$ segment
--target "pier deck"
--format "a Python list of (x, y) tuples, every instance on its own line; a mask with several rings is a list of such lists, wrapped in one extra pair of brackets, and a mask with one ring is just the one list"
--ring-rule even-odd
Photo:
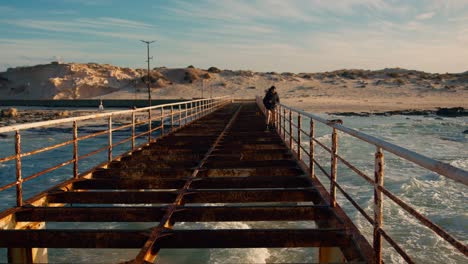
[[(159, 223), (149, 230), (83, 230), (79, 229), (5, 230), (1, 231), (0, 247), (19, 248), (141, 248), (140, 253), (132, 259), (137, 262), (154, 261), (159, 249), (168, 248), (251, 248), (314, 247), (321, 248), (321, 259), (370, 262), (372, 249), (338, 207), (333, 208), (328, 205), (326, 192), (321, 185), (317, 185), (300, 166), (277, 133), (265, 130), (264, 117), (254, 103), (239, 103), (229, 105), (116, 161), (111, 162), (108, 168), (96, 170), (90, 178), (75, 180), (68, 189), (52, 190), (45, 195), (49, 207), (25, 207), (15, 213), (16, 222), (154, 222)], [(222, 222), (226, 221), (272, 221), (268, 229), (201, 229), (181, 230), (176, 228), (179, 222)], [(310, 228), (283, 228), (275, 226), (275, 221), (311, 221)]]
[[(2, 129), (6, 131), (16, 131), (16, 155), (1, 158), (0, 162), (16, 160), (16, 181), (0, 187), (0, 191), (16, 186), (17, 206), (0, 213), (0, 248), (8, 248), (8, 261), (16, 263), (48, 262), (47, 248), (93, 248), (136, 249), (135, 254), (127, 256), (127, 263), (153, 263), (161, 249), (220, 248), (316, 248), (319, 256), (315, 261), (322, 263), (382, 263), (382, 241), (383, 237), (409, 263), (415, 262), (382, 228), (382, 203), (384, 195), (447, 241), (466, 256), (468, 252), (467, 246), (419, 213), (389, 191), (383, 185), (383, 149), (466, 185), (467, 172), (342, 126), (338, 126), (318, 117), (281, 105), (277, 112), (276, 130), (265, 130), (265, 118), (258, 104), (252, 101), (239, 101), (203, 99), (184, 103), (131, 111), (132, 124), (112, 129), (112, 114), (96, 115), (108, 118), (108, 129), (94, 135), (109, 134), (108, 147), (99, 149), (108, 151), (108, 161), (86, 173), (78, 174), (78, 142), (91, 136), (77, 136), (77, 118), (58, 122), (73, 122), (74, 139), (65, 143), (74, 144), (73, 159), (61, 165), (74, 164), (73, 178), (23, 202), (22, 183), (59, 167), (56, 166), (23, 179), (21, 172), (21, 157), (36, 153), (20, 153), (20, 130), (46, 124), (34, 124)], [(376, 146), (374, 180), (338, 155), (337, 129)], [(338, 160), (374, 186), (374, 218), (370, 217), (336, 181)], [(374, 227), (372, 247), (335, 200), (338, 189)], [(112, 147), (125, 141), (112, 143), (112, 131), (131, 126), (131, 151), (116, 158), (112, 156)], [(315, 138), (314, 129), (315, 120), (332, 128), (332, 144), (329, 148)], [(315, 160), (315, 145), (322, 147), (331, 154), (330, 172)], [(139, 111), (148, 111), (148, 131), (137, 135), (135, 114)], [(235, 227), (219, 229), (219, 221), (228, 224), (234, 222), (256, 222), (261, 224), (248, 229)], [(315, 167), (331, 180), (326, 189), (315, 176)], [(71, 223), (72, 229), (49, 228), (48, 223)], [(89, 229), (90, 223), (112, 222), (111, 227)], [(140, 136), (148, 137), (148, 143), (136, 148), (134, 139)], [(310, 118), (310, 131), (304, 131), (301, 116)], [(137, 229), (131, 224), (145, 222), (151, 227)], [(309, 139), (307, 150), (301, 140), (304, 135)], [(161, 131), (157, 139), (152, 137), (153, 131)], [(297, 112), (297, 119), (293, 120), (292, 111)], [(103, 253), (101, 262), (109, 262)], [(159, 117), (152, 116), (156, 110), (160, 111)], [(161, 120), (155, 128), (153, 120)], [(48, 148), (58, 148), (65, 142)], [(124, 111), (115, 114), (129, 114)]]

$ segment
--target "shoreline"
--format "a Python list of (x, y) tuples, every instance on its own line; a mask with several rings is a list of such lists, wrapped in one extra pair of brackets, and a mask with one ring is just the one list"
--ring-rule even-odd
[[(358, 116), (362, 117), (379, 116), (391, 116), (395, 115), (412, 116), (426, 116), (449, 117), (461, 117), (468, 116), (468, 109), (460, 106), (454, 107), (439, 107), (435, 109), (403, 109), (383, 111), (365, 111), (368, 109), (364, 109), (355, 111), (346, 111), (350, 109), (343, 108), (339, 109), (334, 109), (337, 111), (313, 111), (307, 110), (307, 105), (299, 105), (303, 107), (306, 106), (305, 111), (313, 113), (324, 113), (337, 116)], [(85, 109), (69, 109), (62, 107), (58, 109), (53, 109), (49, 108), (45, 109), (18, 109), (17, 113), (15, 117), (1, 116), (0, 114), (0, 126), (7, 126), (24, 123), (44, 121), (70, 117), (74, 117), (94, 114), (100, 111), (97, 110)], [(0, 108), (0, 111), (10, 109), (16, 107), (9, 107), (7, 108)], [(115, 109), (107, 108), (105, 112), (112, 111)], [(115, 111), (120, 110), (116, 107)], [(294, 107), (298, 107), (296, 104)]]
[(360, 112), (334, 112), (326, 113), (331, 115), (346, 116), (359, 116), (363, 117), (374, 116), (391, 116), (395, 115), (414, 116), (428, 116), (433, 115), (431, 116), (446, 117), (459, 117), (468, 116), (468, 109), (464, 109), (463, 107), (450, 107), (448, 108), (439, 108), (436, 110), (411, 109), (401, 110), (396, 110), (377, 112), (368, 112), (364, 111)]

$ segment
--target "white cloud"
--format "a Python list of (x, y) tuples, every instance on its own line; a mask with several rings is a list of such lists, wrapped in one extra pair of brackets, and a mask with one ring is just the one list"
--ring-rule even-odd
[(423, 13), (416, 16), (416, 19), (419, 20), (426, 20), (431, 18), (434, 17), (435, 13), (436, 12), (430, 12), (426, 13)]
[(442, 10), (445, 12), (450, 14), (459, 12), (460, 11), (467, 11), (468, 5), (468, 1), (464, 0), (430, 0), (432, 1), (431, 6), (433, 10)]
[(24, 19), (0, 21), (1, 22), (25, 28), (27, 28), (56, 32), (77, 33), (91, 35), (116, 38), (137, 40), (148, 37), (147, 29), (153, 29), (152, 25), (140, 22), (115, 18), (103, 17), (104, 18), (92, 19), (86, 19), (80, 18), (67, 21), (49, 20)]
[(78, 11), (74, 10), (52, 10), (48, 11), (49, 14), (56, 15), (73, 15), (78, 14)]
[[(180, 15), (185, 19), (191, 19), (195, 18), (205, 20), (213, 20), (229, 22), (252, 22), (259, 19), (265, 20), (288, 19), (294, 21), (300, 21), (307, 22), (318, 21), (317, 17), (303, 8), (301, 1), (295, 2), (276, 0), (271, 0), (267, 1), (263, 0), (252, 1), (240, 0), (207, 0), (195, 3), (186, 1), (178, 0), (173, 2), (177, 6), (173, 8), (165, 8), (168, 12)], [(160, 8), (158, 5), (154, 8)]]

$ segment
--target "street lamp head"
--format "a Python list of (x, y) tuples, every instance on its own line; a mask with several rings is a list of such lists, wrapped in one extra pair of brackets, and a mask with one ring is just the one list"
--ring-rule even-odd
[(150, 41), (140, 40), (140, 41), (149, 45), (150, 44), (155, 42), (157, 41), (152, 40), (154, 41)]

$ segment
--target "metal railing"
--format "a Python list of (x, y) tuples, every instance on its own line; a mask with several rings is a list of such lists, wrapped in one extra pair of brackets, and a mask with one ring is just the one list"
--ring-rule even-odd
[[(418, 220), (423, 225), (429, 228), (463, 254), (468, 257), (468, 247), (439, 226), (420, 213), (393, 193), (384, 187), (384, 150), (429, 170), (468, 186), (468, 172), (445, 163), (437, 161), (396, 145), (325, 119), (307, 112), (280, 104), (274, 112), (274, 120), (277, 131), (285, 143), (297, 158), (307, 166), (311, 177), (316, 178), (315, 170), (316, 166), (330, 181), (329, 193), (330, 197), (329, 206), (336, 207), (336, 188), (340, 191), (343, 195), (364, 217), (373, 227), (373, 246), (376, 263), (382, 263), (382, 237), (386, 240), (401, 256), (407, 263), (415, 263), (412, 259), (395, 240), (391, 238), (382, 226), (383, 222), (383, 196), (387, 197), (410, 215)], [(338, 131), (339, 131), (375, 146), (374, 169), (374, 177), (369, 176), (338, 154)], [(374, 187), (374, 202), (373, 217), (366, 213), (364, 209), (349, 195), (337, 181), (337, 168), (339, 161)], [(321, 123), (331, 128), (331, 149), (315, 137), (316, 123)], [(330, 154), (330, 172), (316, 160), (316, 144)], [(302, 134), (309, 138), (309, 149), (305, 148), (301, 141)], [(309, 119), (310, 132), (304, 131), (302, 125), (305, 118)], [(256, 103), (265, 114), (265, 108), (260, 97), (256, 97)], [(301, 153), (305, 153), (307, 160), (305, 160)], [(297, 118), (297, 122), (294, 122), (294, 114)]]
[[(131, 141), (129, 152), (154, 141), (153, 135), (157, 134), (162, 137), (167, 131), (172, 132), (210, 113), (226, 104), (231, 102), (231, 99), (227, 97), (220, 97), (209, 99), (202, 99), (170, 104), (166, 104), (131, 110), (116, 111), (91, 115), (46, 121), (21, 124), (13, 126), (0, 127), (0, 134), (7, 133), (15, 133), (15, 140), (12, 142), (15, 147), (15, 154), (4, 157), (0, 157), (0, 164), (6, 162), (15, 160), (16, 165), (15, 174), (17, 179), (0, 187), (0, 192), (16, 186), (16, 206), (20, 207), (24, 205), (23, 198), (23, 183), (68, 165), (73, 164), (73, 178), (79, 178), (79, 161), (102, 152), (107, 151), (107, 163), (114, 159), (113, 148)], [(22, 152), (21, 133), (29, 129), (33, 129), (46, 127), (70, 125), (72, 123), (72, 135), (73, 139), (53, 145), (26, 152)], [(69, 145), (73, 145), (73, 158), (30, 175), (23, 176), (23, 158), (45, 152), (57, 149)], [(103, 135), (107, 135), (107, 143), (105, 146), (84, 154), (78, 156), (78, 142)], [(79, 122), (81, 121), (92, 122), (100, 120), (107, 119), (107, 129), (82, 136), (78, 136)], [(117, 142), (113, 143), (113, 132), (130, 128), (131, 135)], [(130, 123), (119, 126), (114, 126), (113, 118), (123, 116), (131, 119)], [(139, 146), (136, 146), (136, 140), (145, 136), (145, 142)], [(147, 130), (140, 133), (136, 133), (139, 126), (147, 126)], [(141, 120), (136, 119), (137, 115), (145, 117)], [(154, 123), (158, 123), (156, 127), (153, 127)]]

